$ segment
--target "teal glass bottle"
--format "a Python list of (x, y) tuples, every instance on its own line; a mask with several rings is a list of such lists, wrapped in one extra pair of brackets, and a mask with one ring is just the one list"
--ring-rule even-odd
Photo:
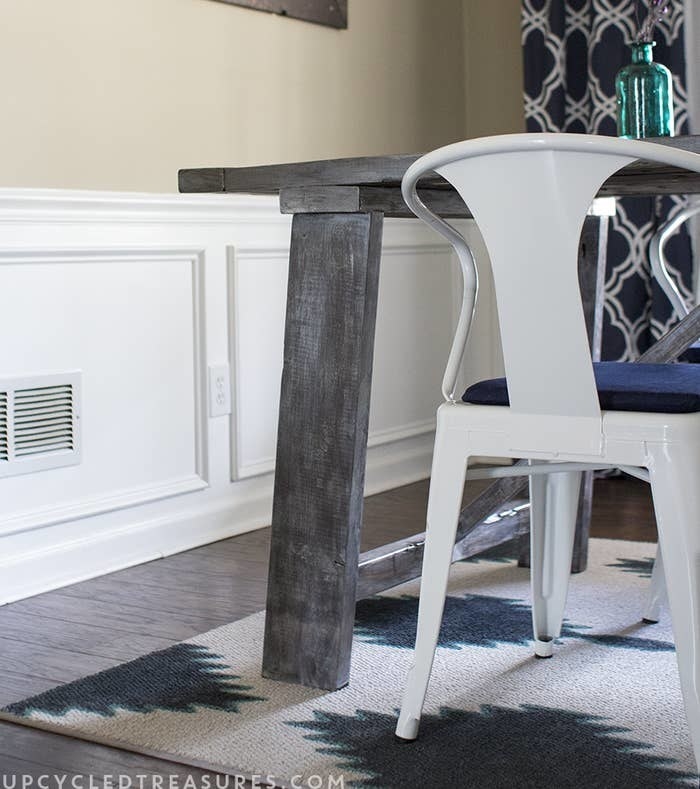
[(674, 136), (674, 121), (672, 79), (670, 71), (664, 66), (653, 61), (653, 52), (654, 42), (636, 42), (631, 44), (632, 62), (620, 70), (616, 77), (617, 121), (618, 136), (625, 138), (636, 138), (670, 136)]

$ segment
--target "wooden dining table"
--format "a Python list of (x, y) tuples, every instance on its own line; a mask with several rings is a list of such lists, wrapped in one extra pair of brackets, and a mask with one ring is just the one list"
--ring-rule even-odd
[[(270, 559), (262, 672), (265, 677), (333, 690), (348, 683), (356, 601), (419, 575), (425, 537), (421, 534), (360, 554), (359, 539), (361, 530), (378, 281), (384, 217), (412, 217), (401, 196), (400, 183), (405, 170), (418, 158), (418, 154), (353, 158), (259, 166), (184, 169), (179, 172), (180, 192), (278, 194), (282, 213), (293, 214), (274, 490)], [(461, 514), (454, 560), (470, 557), (528, 531), (527, 476), (498, 479), (466, 506)], [(593, 358), (599, 358), (602, 325), (607, 216), (591, 214), (586, 218), (579, 248), (579, 277)], [(623, 168), (603, 185), (599, 196), (700, 194), (700, 175), (640, 161)], [(700, 311), (696, 309), (641, 359), (645, 361), (669, 362), (700, 336)], [(446, 218), (469, 218), (470, 212), (453, 189), (435, 174), (420, 182), (419, 191), (425, 203)], [(585, 569), (592, 486), (590, 473), (581, 496), (573, 570)], [(700, 153), (700, 135), (654, 140)]]

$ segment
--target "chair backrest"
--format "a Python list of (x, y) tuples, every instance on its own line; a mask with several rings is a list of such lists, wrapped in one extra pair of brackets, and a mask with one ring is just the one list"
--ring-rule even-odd
[(579, 240), (586, 212), (602, 184), (617, 170), (640, 158), (700, 172), (700, 155), (658, 144), (589, 135), (563, 134), (519, 134), (469, 140), (440, 148), (420, 158), (406, 172), (402, 186), (404, 199), (412, 210), (453, 244), (460, 258), (465, 283), (464, 306), (442, 386), (446, 398), (453, 398), (456, 375), (471, 320), (476, 289), (476, 271), (466, 243), (453, 227), (429, 210), (417, 196), (416, 185), (422, 175), (435, 170), (456, 188), (477, 222), (489, 253), (493, 272), (511, 409), (526, 414), (591, 420), (591, 432), (600, 434), (600, 413), (582, 307), (577, 270)]
[(684, 208), (669, 220), (659, 229), (650, 242), (649, 253), (651, 269), (655, 278), (669, 300), (677, 317), (682, 320), (690, 311), (684, 300), (676, 283), (671, 276), (668, 267), (668, 262), (665, 256), (665, 246), (667, 242), (678, 230), (682, 225), (692, 217), (700, 213), (700, 202), (693, 202)]

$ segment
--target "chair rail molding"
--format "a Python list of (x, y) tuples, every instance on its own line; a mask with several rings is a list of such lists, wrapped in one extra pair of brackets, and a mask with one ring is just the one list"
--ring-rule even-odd
[[(82, 377), (81, 458), (75, 465), (0, 478), (0, 604), (8, 602), (268, 525), (270, 521), (291, 217), (279, 215), (277, 199), (269, 196), (163, 195), (53, 190), (0, 189), (0, 331), (8, 340), (0, 350), (0, 377), (39, 376), (79, 369)], [(429, 476), (439, 383), (455, 316), (453, 308), (454, 268), (449, 248), (411, 220), (386, 220), (376, 341), (366, 491), (371, 494)], [(210, 416), (208, 390), (209, 368), (230, 363), (231, 415)], [(477, 332), (471, 377), (491, 374), (491, 318)]]
[(240, 225), (252, 222), (273, 224), (288, 223), (288, 218), (281, 217), (276, 209), (278, 199), (265, 195), (181, 195), (49, 189), (22, 189), (0, 188), (0, 225), (33, 223), (38, 222), (54, 225), (78, 221), (82, 224), (94, 223), (123, 224), (183, 223)]

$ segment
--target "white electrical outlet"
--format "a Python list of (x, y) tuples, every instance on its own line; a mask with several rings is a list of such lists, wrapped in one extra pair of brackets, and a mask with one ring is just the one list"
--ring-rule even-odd
[(214, 365), (209, 367), (209, 413), (210, 417), (215, 417), (231, 414), (230, 373), (229, 365), (223, 365)]

